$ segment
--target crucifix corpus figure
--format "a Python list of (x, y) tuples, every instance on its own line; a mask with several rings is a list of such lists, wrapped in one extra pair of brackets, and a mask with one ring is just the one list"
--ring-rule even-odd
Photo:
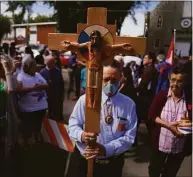
[[(103, 73), (103, 67), (111, 65), (113, 62), (114, 56), (121, 53), (124, 54), (133, 55), (137, 54), (139, 55), (144, 54), (146, 41), (145, 38), (123, 37), (116, 36), (116, 25), (107, 25), (107, 8), (88, 8), (87, 15), (87, 24), (77, 24), (77, 34), (49, 34), (48, 43), (48, 48), (55, 50), (72, 51), (77, 53), (78, 60), (86, 62), (86, 96), (81, 97), (76, 104), (75, 109), (82, 109), (80, 110), (74, 110), (69, 121), (69, 126), (70, 136), (78, 142), (77, 147), (79, 150), (85, 157), (88, 161), (88, 166), (87, 177), (93, 177), (93, 166), (94, 160), (98, 159), (99, 154), (96, 154), (97, 150), (104, 146), (103, 145), (99, 146), (97, 137), (100, 132), (100, 121), (102, 120), (101, 113), (103, 109), (101, 102), (102, 88), (102, 82), (104, 82)], [(107, 114), (105, 119), (107, 128), (110, 129), (116, 124), (115, 118), (111, 115)], [(120, 71), (115, 73), (116, 77), (116, 87), (118, 84)], [(125, 127), (118, 125), (118, 131), (126, 131)], [(106, 153), (103, 154), (104, 158), (109, 158), (108, 151), (106, 148)], [(136, 124), (135, 122), (131, 128), (134, 133), (136, 130)], [(127, 122), (127, 118), (123, 118), (119, 117), (121, 122), (121, 118)], [(128, 149), (121, 149), (121, 153)], [(113, 113), (113, 107), (109, 113)], [(78, 122), (83, 119), (84, 123)], [(127, 110), (128, 114), (129, 114), (131, 110)], [(80, 100), (84, 98), (83, 103)], [(132, 106), (129, 100), (128, 104)], [(117, 134), (116, 136), (121, 136), (121, 134)], [(84, 130), (81, 128), (85, 125)], [(115, 156), (115, 154), (111, 154), (111, 156)], [(134, 120), (136, 117), (134, 114)], [(80, 147), (78, 144), (82, 144)], [(82, 147), (86, 147), (83, 150)], [(78, 112), (82, 115), (76, 113)], [(123, 145), (124, 147), (128, 147)]]
[(77, 52), (81, 49), (87, 49), (88, 51), (88, 62), (87, 60), (88, 66), (87, 64), (88, 70), (87, 88), (88, 90), (88, 107), (92, 109), (96, 109), (96, 105), (98, 98), (97, 92), (99, 80), (99, 73), (103, 65), (108, 64), (113, 61), (113, 59), (116, 54), (123, 53), (128, 53), (132, 54), (132, 49), (130, 44), (128, 43), (112, 45), (104, 43), (101, 33), (97, 30), (93, 30), (90, 36), (90, 41), (83, 43), (80, 44), (76, 42), (64, 41), (61, 42), (61, 49), (66, 51), (70, 51)]

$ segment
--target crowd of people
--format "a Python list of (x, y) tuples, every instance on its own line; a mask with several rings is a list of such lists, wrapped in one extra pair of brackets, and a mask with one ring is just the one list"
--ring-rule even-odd
[[(144, 122), (148, 131), (149, 142), (148, 143), (153, 153), (150, 161), (149, 172), (149, 177), (159, 177), (162, 173), (162, 177), (175, 177), (185, 156), (191, 155), (191, 137), (182, 135), (176, 128), (184, 113), (191, 119), (192, 99), (192, 63), (191, 56), (189, 61), (185, 63), (181, 63), (176, 60), (174, 67), (166, 62), (163, 51), (156, 57), (151, 51), (143, 57), (142, 64), (138, 65), (134, 60), (125, 66), (122, 54), (110, 65), (104, 67), (101, 115), (101, 132), (98, 138), (95, 133), (84, 132), (84, 113), (86, 82), (86, 64), (78, 60), (78, 56), (73, 52), (70, 58), (68, 66), (69, 86), (67, 92), (67, 98), (77, 101), (69, 120), (69, 135), (77, 142), (75, 151), (80, 157), (80, 177), (86, 177), (87, 162), (84, 157), (89, 157), (91, 153), (97, 158), (94, 167), (94, 177), (105, 176), (118, 177), (122, 177), (122, 168), (124, 164), (124, 158), (123, 153), (133, 146), (137, 146), (138, 142), (137, 130), (140, 123)], [(65, 96), (64, 84), (65, 82), (62, 75), (62, 68), (59, 57), (59, 51), (51, 51), (46, 47), (38, 56), (34, 57), (30, 47), (26, 47), (23, 57), (16, 51), (9, 56), (1, 50), (0, 67), (0, 121), (8, 120), (8, 128), (1, 129), (1, 143), (6, 140), (7, 144), (6, 151), (1, 151), (1, 158), (8, 156), (11, 150), (17, 143), (26, 149), (35, 143), (41, 142), (40, 130), (43, 120), (46, 116), (57, 121), (64, 121), (63, 114), (63, 104)], [(94, 152), (85, 146), (89, 138), (97, 138), (97, 148)], [(109, 123), (105, 120), (107, 115), (112, 118), (113, 123)], [(75, 94), (71, 97), (72, 91)]]
[[(80, 156), (79, 161), (80, 168), (78, 169), (81, 177), (85, 177), (87, 170), (87, 162), (84, 158), (95, 157), (94, 166), (94, 177), (106, 176), (117, 177), (121, 177), (124, 163), (123, 153), (133, 146), (137, 146), (138, 142), (137, 137), (137, 130), (141, 122), (145, 122), (148, 133), (149, 140), (147, 144), (152, 150), (149, 167), (149, 177), (175, 177), (185, 157), (191, 155), (192, 149), (192, 138), (191, 134), (185, 135), (178, 131), (177, 127), (185, 114), (189, 120), (192, 120), (192, 79), (192, 62), (191, 57), (187, 63), (182, 63), (177, 60), (173, 66), (168, 63), (161, 52), (157, 57), (151, 52), (144, 56), (141, 68), (136, 66), (136, 63), (131, 62), (125, 66), (121, 54), (113, 64), (104, 67), (103, 72), (103, 88), (101, 110), (101, 117), (100, 128), (101, 132), (99, 135), (88, 132), (84, 132), (84, 118), (85, 96), (80, 97), (73, 111), (69, 120), (69, 129), (70, 135), (77, 143), (76, 149), (77, 157)], [(97, 139), (96, 149), (90, 149), (85, 145), (93, 139)], [(107, 118), (111, 117), (112, 121), (108, 122)]]
[(52, 54), (47, 50), (34, 58), (31, 48), (28, 46), (25, 50), (23, 57), (16, 51), (12, 57), (4, 52), (1, 47), (0, 72), (0, 100), (1, 104), (0, 108), (1, 134), (0, 133), (1, 141), (1, 162), (6, 162), (7, 157), (11, 154), (12, 149), (16, 146), (20, 146), (24, 149), (29, 149), (33, 144), (42, 142), (41, 133), (40, 135), (43, 119), (47, 116), (58, 121), (63, 121), (63, 111), (64, 89), (64, 82), (61, 70), (61, 66), (57, 67), (57, 54), (54, 50)]

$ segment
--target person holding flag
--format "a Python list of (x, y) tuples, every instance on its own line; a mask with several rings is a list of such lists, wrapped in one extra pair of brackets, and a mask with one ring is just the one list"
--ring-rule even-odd
[(157, 63), (158, 63), (155, 67), (158, 73), (158, 78), (156, 88), (156, 95), (160, 90), (164, 90), (169, 88), (169, 80), (168, 75), (171, 69), (172, 65), (166, 61), (166, 59), (164, 55), (163, 56), (163, 51), (160, 51), (160, 53), (157, 57)]
[(171, 69), (175, 62), (174, 60), (175, 48), (175, 39), (176, 31), (174, 28), (173, 33), (172, 40), (171, 40), (167, 55), (164, 59), (163, 56), (163, 51), (160, 51), (160, 53), (157, 57), (157, 60), (159, 64), (156, 65), (156, 69), (158, 72), (159, 73), (158, 78), (156, 89), (156, 95), (159, 91), (164, 90), (169, 88), (169, 82), (168, 75)]

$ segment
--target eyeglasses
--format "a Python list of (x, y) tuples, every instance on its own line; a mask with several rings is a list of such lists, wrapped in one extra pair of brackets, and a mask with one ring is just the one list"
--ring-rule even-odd
[(183, 80), (179, 80), (174, 78), (171, 78), (170, 81), (171, 83), (175, 83), (176, 82), (178, 84), (183, 84), (184, 81)]

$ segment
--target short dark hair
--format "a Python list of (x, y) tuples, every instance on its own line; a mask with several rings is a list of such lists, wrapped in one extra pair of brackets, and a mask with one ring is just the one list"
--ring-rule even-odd
[(32, 50), (33, 49), (29, 46), (27, 46), (26, 48), (25, 46), (25, 51), (27, 54), (31, 54)]
[(151, 52), (149, 52), (148, 55), (149, 58), (152, 59), (152, 60), (153, 65), (156, 61), (156, 57), (155, 53)]
[(54, 55), (58, 57), (59, 57), (59, 51), (55, 50), (52, 50), (52, 57)]
[(182, 74), (186, 76), (187, 74), (185, 67), (185, 65), (181, 63), (176, 63), (172, 68), (169, 74), (170, 77), (172, 73), (173, 74)]
[(121, 74), (122, 70), (121, 63), (118, 61), (114, 59), (112, 63), (104, 66), (105, 67), (109, 67), (117, 69)]

